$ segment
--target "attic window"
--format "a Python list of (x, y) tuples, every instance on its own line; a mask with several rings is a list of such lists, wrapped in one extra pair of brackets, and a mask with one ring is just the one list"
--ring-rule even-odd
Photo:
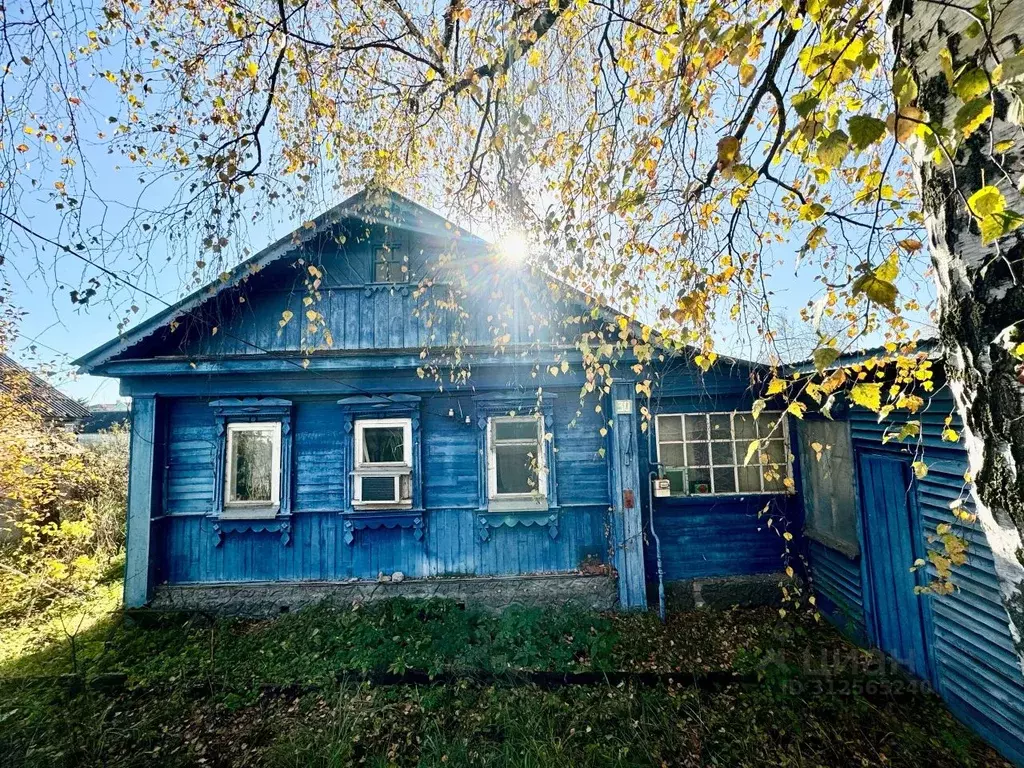
[(409, 282), (409, 276), (408, 261), (402, 248), (396, 245), (379, 245), (374, 248), (373, 281), (377, 283), (402, 283)]

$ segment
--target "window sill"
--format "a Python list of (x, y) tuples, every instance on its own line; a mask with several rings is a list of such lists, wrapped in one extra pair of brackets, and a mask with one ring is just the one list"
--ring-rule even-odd
[(794, 495), (787, 491), (766, 491), (731, 493), (711, 494), (674, 495), (666, 497), (654, 497), (653, 501), (657, 503), (670, 502), (684, 505), (689, 504), (704, 504), (717, 501), (732, 501), (736, 502), (754, 498), (760, 499)]
[(218, 517), (222, 519), (239, 520), (257, 520), (272, 519), (276, 517), (280, 510), (280, 505), (274, 505), (270, 506), (262, 505), (226, 505)]
[(819, 532), (805, 528), (804, 535), (808, 538), (828, 548), (835, 550), (849, 559), (855, 561), (859, 559), (860, 555), (859, 545), (841, 540), (826, 533)]
[(486, 513), (517, 513), (546, 512), (549, 508), (548, 500), (542, 497), (538, 498), (532, 495), (512, 496), (505, 498), (492, 498), (488, 500)]
[(408, 511), (412, 509), (412, 501), (396, 503), (392, 502), (353, 502), (352, 504), (352, 510), (356, 512), (365, 512), (372, 513), (394, 511), (400, 512), (404, 511)]

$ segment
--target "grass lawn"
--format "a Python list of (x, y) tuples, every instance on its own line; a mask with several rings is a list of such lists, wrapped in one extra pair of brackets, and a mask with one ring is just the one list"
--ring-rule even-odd
[[(768, 609), (674, 614), (663, 627), (653, 615), (603, 615), (562, 610), (511, 610), (495, 617), (442, 601), (397, 601), (350, 609), (317, 608), (264, 621), (171, 618), (126, 624), (116, 613), (75, 623), (83, 628), (70, 643), (67, 624), (46, 616), (40, 641), (30, 642), (24, 625), (0, 627), (0, 766), (460, 766), (467, 765), (550, 766), (995, 766), (1006, 765), (946, 712), (940, 701), (891, 670), (880, 673), (878, 659), (855, 650), (830, 628)], [(534, 673), (609, 673), (578, 684)], [(366, 682), (375, 672), (407, 677), (411, 671), (433, 675), (399, 680)], [(95, 606), (108, 606), (101, 594)]]

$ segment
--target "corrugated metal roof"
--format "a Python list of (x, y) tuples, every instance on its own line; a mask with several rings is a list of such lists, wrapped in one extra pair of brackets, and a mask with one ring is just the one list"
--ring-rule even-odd
[(47, 382), (24, 367), (5, 354), (0, 353), (0, 392), (10, 392), (10, 387), (5, 383), (6, 375), (10, 372), (25, 374), (31, 403), (46, 420), (64, 422), (75, 421), (89, 417), (90, 411), (83, 405), (65, 395)]

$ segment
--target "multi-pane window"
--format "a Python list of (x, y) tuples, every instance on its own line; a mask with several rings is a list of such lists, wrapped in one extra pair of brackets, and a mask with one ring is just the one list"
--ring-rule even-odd
[(407, 260), (403, 249), (397, 246), (381, 245), (374, 248), (373, 281), (379, 283), (400, 283), (409, 281), (409, 273)]
[[(750, 413), (663, 414), (656, 418), (658, 459), (665, 477), (669, 479), (672, 496), (748, 493), (775, 493), (784, 491), (789, 467), (785, 421), (780, 412), (763, 412), (756, 418)], [(758, 444), (747, 463), (748, 449), (755, 440)]]
[(257, 423), (227, 423), (226, 430), (225, 507), (270, 507), (278, 505), (280, 497), (281, 447), (281, 424), (277, 422), (261, 422)]
[(543, 428), (541, 419), (536, 416), (505, 416), (490, 418), (488, 422), (488, 479), (489, 497), (493, 499), (546, 496), (547, 490)]
[(367, 419), (355, 421), (355, 465), (353, 489), (353, 505), (408, 506), (411, 502), (412, 437), (411, 419)]

